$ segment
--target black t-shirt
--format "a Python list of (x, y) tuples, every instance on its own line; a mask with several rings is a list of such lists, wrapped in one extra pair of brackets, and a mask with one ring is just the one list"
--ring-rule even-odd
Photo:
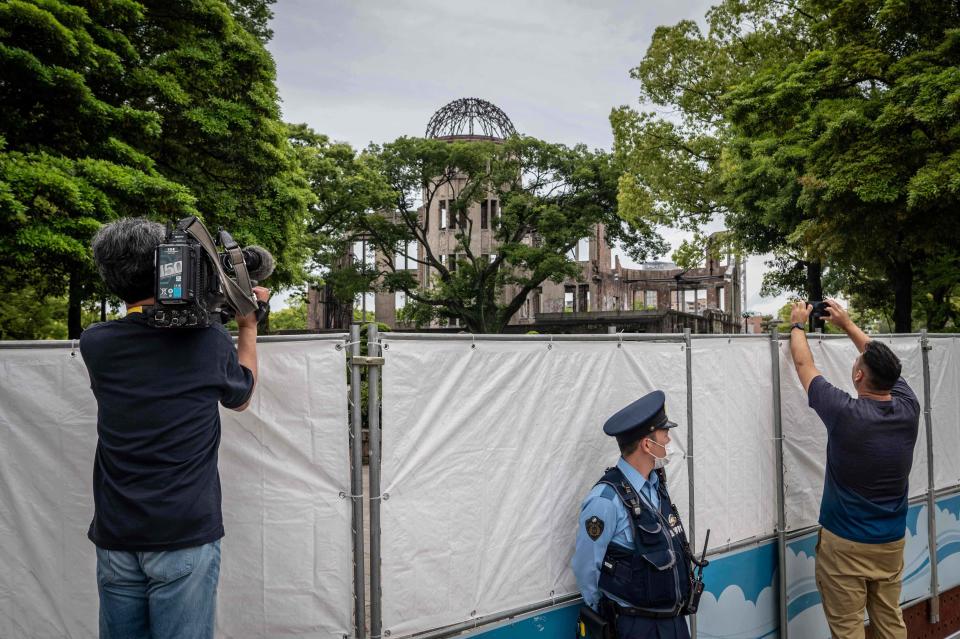
[(205, 544), (223, 537), (221, 493), (217, 464), (221, 429), (218, 402), (231, 409), (246, 403), (253, 390), (253, 374), (239, 363), (237, 353), (229, 334), (220, 326), (198, 329), (151, 328), (142, 314), (134, 313), (122, 319), (94, 325), (81, 333), (80, 348), (98, 404), (98, 441), (93, 477), (95, 514), (87, 536), (99, 547), (112, 550), (146, 551), (169, 550)]
[(918, 437), (920, 406), (914, 393), (901, 377), (890, 391), (891, 401), (855, 398), (828, 383), (821, 375), (813, 379), (809, 387), (809, 404), (818, 414), (826, 427), (828, 435), (826, 473), (819, 522), (830, 531), (846, 539), (864, 543), (883, 543), (900, 539), (905, 533), (909, 475), (911, 470), (915, 444)]

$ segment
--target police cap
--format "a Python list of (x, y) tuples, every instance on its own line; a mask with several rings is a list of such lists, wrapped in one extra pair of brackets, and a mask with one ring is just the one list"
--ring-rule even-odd
[(616, 437), (620, 440), (628, 440), (644, 436), (658, 429), (668, 429), (678, 426), (667, 418), (664, 406), (665, 402), (665, 394), (658, 389), (642, 397), (620, 410), (608, 419), (604, 425), (603, 430), (607, 435)]

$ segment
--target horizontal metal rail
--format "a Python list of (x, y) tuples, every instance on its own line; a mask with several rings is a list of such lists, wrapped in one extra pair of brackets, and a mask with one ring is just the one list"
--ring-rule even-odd
[(581, 596), (577, 594), (571, 594), (489, 615), (437, 629), (411, 635), (406, 635), (404, 639), (443, 639), (482, 626), (487, 626), (494, 623), (507, 620), (530, 613), (541, 613), (556, 609), (581, 600)]
[[(0, 340), (0, 349), (34, 349), (77, 348), (80, 340)], [(257, 337), (257, 343), (295, 342), (312, 341), (344, 341), (348, 334), (321, 334), (299, 335), (266, 335)]]

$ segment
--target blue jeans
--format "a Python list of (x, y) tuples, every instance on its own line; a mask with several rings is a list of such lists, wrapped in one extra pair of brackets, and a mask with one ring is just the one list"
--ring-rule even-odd
[(99, 625), (101, 639), (210, 639), (214, 637), (216, 599), (221, 553), (219, 540), (208, 544), (174, 551), (146, 552), (113, 551), (97, 548), (97, 574), (100, 602)]

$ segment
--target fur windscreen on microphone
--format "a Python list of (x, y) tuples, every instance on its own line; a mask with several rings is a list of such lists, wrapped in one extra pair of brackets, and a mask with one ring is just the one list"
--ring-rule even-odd
[(275, 261), (271, 253), (260, 246), (253, 245), (243, 249), (244, 261), (247, 267), (249, 276), (251, 280), (261, 281), (267, 278), (273, 273), (275, 266)]

